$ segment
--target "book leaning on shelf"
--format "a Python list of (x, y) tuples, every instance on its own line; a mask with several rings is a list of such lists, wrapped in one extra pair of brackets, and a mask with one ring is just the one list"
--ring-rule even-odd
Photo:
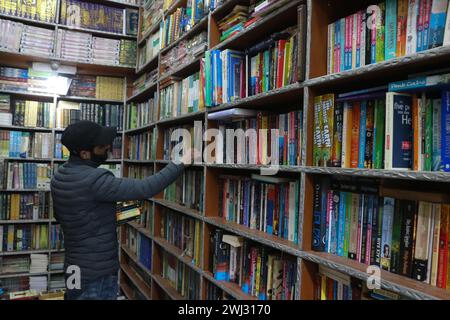
[[(421, 1), (417, 0), (387, 0), (378, 3), (377, 6), (371, 6), (354, 14), (341, 18), (328, 26), (328, 74), (340, 72), (391, 59), (401, 57), (441, 46), (450, 44), (450, 26), (449, 4), (448, 0)], [(367, 17), (372, 17), (368, 21)]]
[(219, 184), (222, 191), (219, 195), (219, 217), (221, 217), (226, 221), (237, 223), (253, 230), (261, 231), (298, 244), (299, 193), (300, 191), (300, 181), (276, 177), (266, 177), (258, 175), (252, 175), (251, 177), (231, 176), (221, 176)]
[[(399, 199), (389, 196), (379, 196), (379, 191), (377, 185), (357, 184), (317, 178), (314, 182), (314, 207), (312, 249), (321, 252), (325, 252), (354, 260), (367, 265), (375, 265), (385, 270), (441, 288), (449, 288), (448, 253), (448, 242), (450, 206), (442, 198), (442, 203), (417, 200), (407, 200)], [(417, 198), (413, 192), (407, 198)], [(392, 194), (397, 194), (399, 190), (391, 190)]]
[(295, 259), (286, 255), (282, 255), (276, 251), (238, 236), (228, 234), (218, 228), (210, 234), (210, 239), (211, 243), (210, 250), (210, 269), (213, 273), (216, 280), (236, 283), (241, 289), (245, 293), (260, 300), (293, 300), (295, 297), (295, 288), (297, 264)]
[(448, 171), (450, 167), (450, 157), (447, 153), (447, 146), (450, 142), (447, 136), (447, 115), (449, 102), (449, 90), (445, 87), (448, 82), (447, 75), (441, 75), (438, 79), (444, 79), (442, 84), (434, 82), (430, 85), (417, 85), (417, 81), (411, 80), (390, 84), (390, 89), (398, 89), (399, 92), (386, 92), (387, 88), (376, 88), (343, 94), (337, 96), (333, 94), (316, 97), (314, 103), (314, 133), (313, 162), (315, 166), (326, 166), (333, 167), (402, 170), (427, 171)]

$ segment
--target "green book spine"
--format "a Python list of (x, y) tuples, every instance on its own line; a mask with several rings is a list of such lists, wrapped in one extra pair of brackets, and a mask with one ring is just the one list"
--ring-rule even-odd
[(207, 106), (211, 106), (212, 105), (211, 96), (211, 52), (206, 50), (205, 55), (205, 83), (206, 87), (205, 102)]
[(314, 101), (314, 125), (313, 148), (313, 166), (320, 166), (322, 162), (322, 100), (322, 96), (317, 96)]
[(345, 226), (344, 247), (344, 257), (348, 257), (349, 248), (350, 240), (350, 226), (351, 222), (352, 206), (352, 193), (348, 192), (346, 193), (345, 194), (345, 200), (344, 198), (345, 204)]
[(376, 100), (375, 103), (374, 136), (373, 153), (373, 169), (383, 169), (384, 165), (383, 166), (384, 158), (384, 152), (385, 144), (384, 146), (385, 130), (385, 102), (382, 100)]
[(380, 14), (377, 18), (376, 33), (376, 63), (381, 62), (385, 60), (385, 22), (386, 8), (386, 4), (387, 3), (383, 2), (378, 5), (380, 9)]
[(399, 200), (396, 200), (395, 205), (395, 209), (393, 228), (392, 234), (391, 257), (390, 271), (393, 273), (399, 274), (400, 270), (400, 248), (401, 236), (402, 220), (403, 208), (399, 205), (401, 204)]
[(426, 102), (425, 119), (425, 155), (424, 153), (425, 164), (424, 171), (431, 171), (432, 167), (432, 155), (433, 133), (433, 129), (432, 125), (433, 111), (432, 100), (427, 98)]

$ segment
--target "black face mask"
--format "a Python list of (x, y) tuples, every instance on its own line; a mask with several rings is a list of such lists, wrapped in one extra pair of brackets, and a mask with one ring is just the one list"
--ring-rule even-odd
[(105, 163), (108, 158), (109, 154), (110, 153), (106, 152), (102, 155), (98, 155), (91, 152), (91, 161), (95, 162), (96, 164), (101, 165)]

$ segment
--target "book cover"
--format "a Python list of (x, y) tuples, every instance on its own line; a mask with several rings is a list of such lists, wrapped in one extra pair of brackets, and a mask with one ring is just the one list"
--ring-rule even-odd
[(322, 96), (322, 118), (323, 116), (322, 125), (322, 150), (321, 161), (324, 166), (328, 166), (332, 157), (332, 143), (334, 128), (334, 95), (332, 94)]
[(334, 110), (334, 117), (333, 124), (334, 122), (333, 131), (333, 136), (332, 147), (331, 160), (330, 167), (341, 167), (342, 153), (342, 148), (343, 126), (343, 103), (336, 103)]
[(448, 272), (448, 235), (450, 220), (450, 206), (446, 204), (441, 206), (440, 226), (439, 239), (439, 246), (437, 277), (437, 282), (436, 284), (438, 288), (448, 288), (447, 284)]
[(364, 168), (365, 155), (366, 151), (366, 138), (367, 116), (367, 101), (362, 101), (361, 103), (360, 120), (359, 141), (359, 145), (358, 164), (358, 168)]
[(450, 91), (444, 90), (442, 91), (441, 108), (441, 141), (441, 171), (450, 172), (450, 130), (448, 130), (450, 123)]
[(343, 108), (343, 113), (342, 148), (342, 153), (341, 151), (342, 158), (341, 162), (342, 168), (351, 168), (351, 163), (352, 131), (353, 127), (352, 114), (353, 116), (352, 105), (349, 103), (344, 103)]
[(323, 158), (322, 155), (322, 149), (323, 141), (322, 143), (323, 135), (323, 120), (322, 109), (323, 111), (322, 104), (323, 96), (318, 96), (314, 98), (314, 126), (313, 149), (313, 166), (321, 166)]
[(414, 279), (423, 282), (427, 281), (428, 268), (429, 246), (430, 233), (431, 233), (432, 204), (430, 203), (421, 201), (419, 203), (418, 212), (417, 231), (415, 243), (415, 250), (414, 254), (412, 275)]
[(359, 102), (354, 102), (352, 108), (352, 117), (351, 140), (351, 145), (350, 168), (358, 168), (358, 160), (360, 144), (359, 137), (360, 139), (360, 131), (361, 127), (360, 123), (361, 103)]
[(378, 6), (380, 10), (379, 11), (376, 17), (376, 61), (374, 62), (381, 62), (385, 60), (385, 45), (386, 41), (385, 36), (386, 38), (385, 26), (386, 20), (385, 22), (386, 14), (386, 2), (381, 2)]
[(382, 232), (381, 250), (381, 254), (380, 265), (383, 269), (388, 271), (390, 270), (391, 262), (392, 237), (394, 219), (395, 199), (386, 197), (383, 202)]
[(374, 111), (374, 130), (373, 134), (374, 138), (373, 149), (372, 154), (373, 152), (373, 169), (384, 169), (384, 160), (385, 138), (385, 102), (382, 100), (375, 100)]
[[(385, 45), (385, 59), (388, 60), (397, 57), (397, 6), (401, 7), (401, 4), (397, 4), (397, 0), (386, 0), (386, 25), (385, 30), (386, 34)], [(404, 22), (398, 22), (400, 34), (399, 39), (402, 46), (404, 41), (405, 28), (403, 26)], [(398, 18), (400, 19), (404, 19), (403, 12), (399, 11)], [(407, 3), (407, 0), (399, 0)]]
[(442, 130), (441, 126), (442, 122), (441, 117), (441, 99), (433, 99), (432, 102), (432, 166), (431, 171), (440, 171), (441, 165), (441, 134)]
[(433, 0), (432, 4), (430, 21), (429, 32), (429, 49), (437, 47), (442, 46), (444, 39), (445, 27), (447, 14), (448, 0)]

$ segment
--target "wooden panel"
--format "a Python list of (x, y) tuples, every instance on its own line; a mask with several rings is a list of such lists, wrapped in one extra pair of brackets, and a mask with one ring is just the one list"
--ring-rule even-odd
[(218, 203), (219, 197), (219, 192), (220, 192), (219, 188), (218, 171), (210, 168), (207, 168), (206, 170), (205, 187), (207, 195), (205, 198), (205, 216), (212, 217), (217, 217), (219, 213), (219, 201)]
[(314, 293), (314, 287), (315, 277), (318, 271), (318, 265), (301, 259), (301, 293), (300, 300), (315, 300)]

